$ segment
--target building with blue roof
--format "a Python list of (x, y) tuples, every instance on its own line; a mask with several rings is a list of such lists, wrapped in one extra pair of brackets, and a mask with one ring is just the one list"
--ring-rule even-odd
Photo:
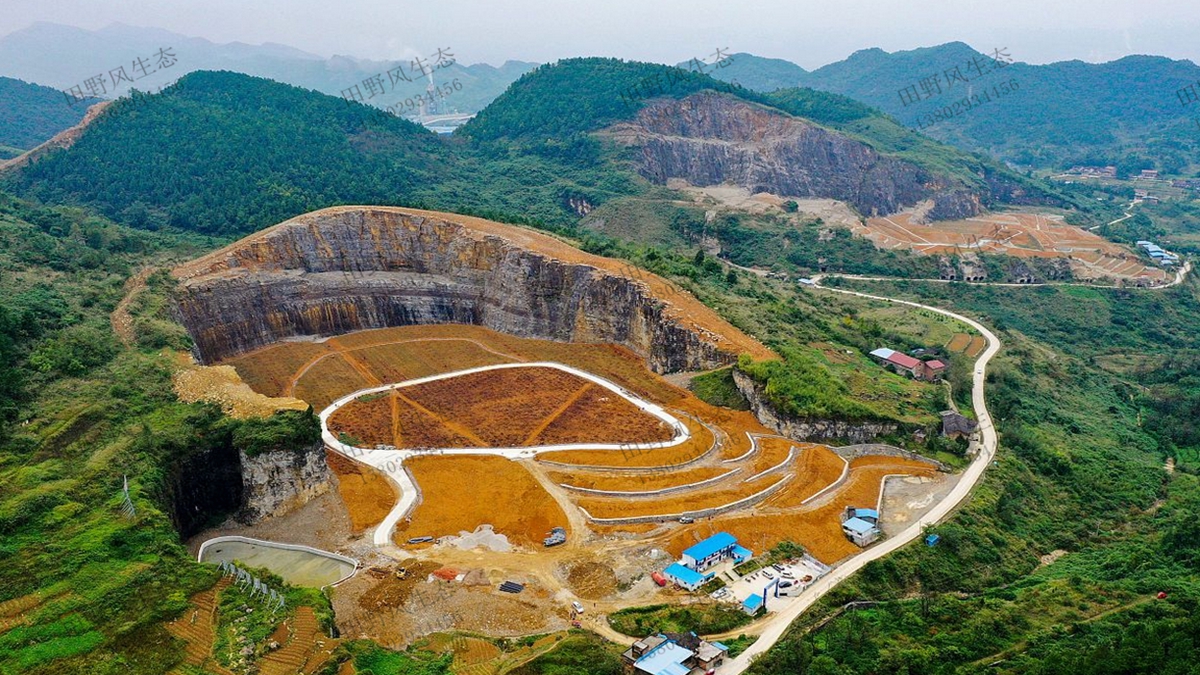
[(852, 511), (851, 517), (858, 518), (874, 524), (878, 522), (879, 518), (879, 513), (876, 509), (862, 508), (847, 509)]
[(751, 594), (742, 602), (742, 608), (745, 613), (749, 615), (754, 615), (764, 604), (764, 599), (762, 595), (756, 594)]
[(683, 565), (675, 562), (663, 571), (663, 576), (672, 582), (690, 591), (695, 591), (707, 581), (712, 575), (705, 575)]
[[(737, 549), (749, 555), (749, 550), (738, 546), (736, 538), (726, 532), (720, 532), (690, 547), (683, 552), (680, 563), (684, 566), (697, 571), (702, 571), (728, 558), (734, 557), (734, 550)], [(746, 559), (751, 556), (747, 555)]]
[(865, 547), (877, 540), (881, 533), (876, 525), (860, 518), (854, 517), (845, 520), (842, 524), (843, 532), (852, 542), (861, 547)]
[(667, 633), (656, 634), (635, 642), (621, 657), (625, 672), (635, 675), (700, 675), (711, 672), (723, 664), (727, 656), (728, 647), (718, 642), (711, 643), (701, 639), (694, 633)]

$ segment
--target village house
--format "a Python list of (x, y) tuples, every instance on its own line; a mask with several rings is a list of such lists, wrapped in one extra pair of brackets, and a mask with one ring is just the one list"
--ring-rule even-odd
[(637, 641), (621, 655), (624, 675), (704, 675), (712, 672), (724, 663), (727, 657), (728, 647), (719, 642), (709, 642), (700, 638), (694, 633), (677, 633), (663, 632)]

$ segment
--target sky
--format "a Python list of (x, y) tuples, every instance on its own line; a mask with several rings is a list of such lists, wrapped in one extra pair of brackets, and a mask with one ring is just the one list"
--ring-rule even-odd
[(508, 59), (543, 62), (574, 56), (607, 56), (666, 63), (707, 57), (719, 49), (785, 59), (810, 69), (843, 59), (856, 50), (873, 47), (896, 51), (960, 40), (985, 53), (1004, 47), (1015, 60), (1038, 64), (1073, 59), (1102, 63), (1131, 54), (1153, 54), (1200, 62), (1200, 2), (1187, 0), (1008, 0), (1004, 2), (969, 0), (605, 0), (285, 0), (0, 0), (0, 37), (42, 20), (96, 30), (114, 22), (164, 29), (217, 42), (281, 43), (326, 57), (338, 54), (381, 60), (401, 59), (451, 45), (459, 62), (499, 64)]

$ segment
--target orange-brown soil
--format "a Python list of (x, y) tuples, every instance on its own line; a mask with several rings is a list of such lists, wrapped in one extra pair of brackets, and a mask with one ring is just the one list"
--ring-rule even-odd
[(497, 533), (506, 535), (513, 544), (540, 547), (542, 540), (553, 526), (570, 527), (566, 516), (558, 504), (537, 482), (527, 469), (518, 462), (495, 456), (474, 455), (417, 456), (407, 462), (422, 493), (422, 500), (411, 515), (411, 523), (400, 522), (394, 538), (401, 542), (411, 537), (456, 535), (462, 531), (473, 532), (480, 524), (491, 524)]
[[(669, 472), (655, 472), (644, 474), (624, 474), (604, 472), (551, 472), (550, 477), (556, 483), (591, 489), (607, 491), (653, 491), (702, 481), (731, 472), (733, 468), (711, 467), (703, 467)], [(744, 478), (743, 473), (732, 474), (731, 479)]]
[(787, 512), (774, 512), (764, 507), (752, 515), (733, 515), (700, 522), (682, 529), (671, 536), (668, 549), (674, 554), (716, 531), (728, 531), (755, 552), (767, 550), (785, 539), (800, 543), (815, 557), (826, 563), (832, 563), (860, 550), (845, 537), (841, 530), (840, 514), (846, 506), (876, 508), (883, 477), (889, 474), (903, 474), (929, 476), (936, 474), (936, 469), (928, 463), (883, 456), (868, 456), (853, 460), (846, 482), (808, 507)]
[(337, 476), (339, 493), (347, 508), (351, 521), (352, 532), (356, 534), (376, 525), (383, 520), (396, 503), (398, 496), (391, 482), (381, 472), (328, 450), (326, 455), (329, 466)]
[(868, 219), (866, 223), (852, 228), (854, 232), (871, 240), (877, 247), (887, 249), (904, 248), (925, 254), (960, 255), (966, 252), (995, 253), (1026, 257), (1068, 259), (1075, 274), (1085, 278), (1108, 277), (1136, 278), (1159, 282), (1164, 281), (1168, 275), (1161, 269), (1149, 266), (1135, 253), (1090, 231), (1041, 214), (1023, 213), (989, 213), (963, 220), (926, 223), (913, 222), (911, 212)]
[(974, 336), (965, 350), (966, 355), (972, 358), (978, 357), (985, 349), (987, 345), (987, 342), (985, 338), (981, 336)]
[(965, 350), (971, 342), (972, 336), (965, 333), (955, 333), (946, 346), (947, 350), (953, 352), (961, 352)]
[(530, 367), (473, 373), (364, 396), (340, 408), (328, 421), (333, 433), (346, 433), (370, 447), (383, 443), (400, 447), (522, 447), (555, 443), (607, 443), (668, 441), (674, 434), (670, 426), (643, 412), (614, 392), (569, 373), (552, 368)]
[(736, 482), (729, 486), (721, 485), (721, 489), (714, 488), (698, 492), (690, 492), (669, 495), (661, 499), (636, 499), (586, 497), (578, 499), (578, 504), (595, 518), (616, 518), (661, 515), (671, 515), (696, 510), (716, 507), (738, 501), (770, 487), (786, 477), (786, 473), (768, 475), (752, 482)]

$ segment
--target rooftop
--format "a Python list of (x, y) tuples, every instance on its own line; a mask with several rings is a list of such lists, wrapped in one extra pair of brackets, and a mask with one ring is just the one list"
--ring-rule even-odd
[(888, 357), (886, 360), (901, 367), (910, 369), (919, 366), (921, 362), (915, 358), (905, 354), (893, 351), (892, 356)]
[(687, 585), (696, 585), (704, 582), (705, 577), (699, 573), (678, 563), (674, 563), (664, 570), (664, 574), (672, 577)]
[(683, 552), (683, 556), (688, 556), (697, 561), (702, 560), (724, 549), (736, 544), (736, 538), (726, 532), (720, 532), (690, 547)]
[(681, 664), (693, 656), (693, 652), (669, 641), (665, 641), (638, 660), (635, 665), (637, 670), (656, 675), (687, 675), (691, 669)]
[(855, 517), (860, 518), (869, 517), (879, 519), (879, 514), (877, 510), (866, 508), (856, 508), (854, 511)]
[(743, 608), (752, 610), (756, 610), (763, 605), (764, 598), (758, 594), (752, 594), (743, 601)]
[(875, 525), (856, 517), (846, 520), (843, 524), (844, 528), (856, 533), (863, 534), (875, 529)]
[(926, 362), (926, 366), (932, 369), (943, 369), (947, 366), (945, 363), (939, 360), (931, 360)]

